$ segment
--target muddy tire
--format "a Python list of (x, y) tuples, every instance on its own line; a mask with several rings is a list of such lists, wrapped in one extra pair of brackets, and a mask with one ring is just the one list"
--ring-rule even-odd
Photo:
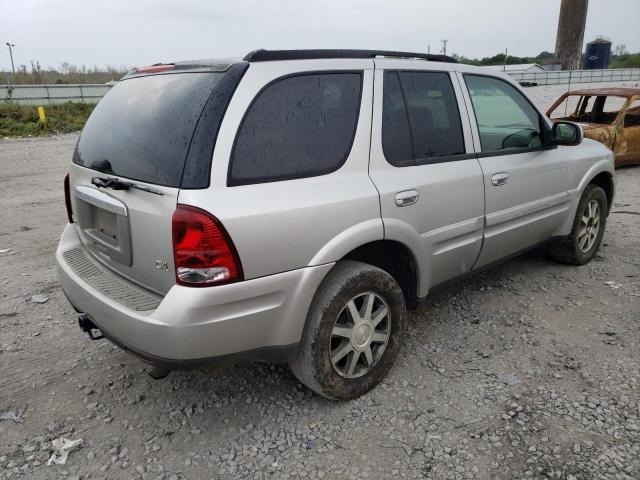
[(404, 296), (397, 282), (386, 272), (376, 267), (356, 261), (342, 261), (335, 266), (323, 281), (315, 295), (309, 311), (298, 355), (290, 364), (291, 369), (299, 381), (322, 396), (332, 399), (353, 399), (365, 393), (381, 381), (395, 362), (402, 342), (406, 312)]
[(603, 189), (597, 185), (589, 184), (585, 190), (580, 200), (570, 235), (564, 239), (550, 245), (548, 251), (551, 257), (558, 262), (573, 265), (582, 265), (588, 263), (593, 257), (600, 246), (605, 231), (608, 208), (607, 198)]

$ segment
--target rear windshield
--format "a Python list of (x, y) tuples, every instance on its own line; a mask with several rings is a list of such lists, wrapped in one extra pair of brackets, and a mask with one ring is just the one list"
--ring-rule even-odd
[(73, 159), (74, 163), (102, 172), (144, 182), (173, 187), (179, 187), (187, 153), (197, 121), (212, 90), (224, 74), (220, 73), (173, 73), (130, 78), (117, 83), (98, 104), (84, 127)]

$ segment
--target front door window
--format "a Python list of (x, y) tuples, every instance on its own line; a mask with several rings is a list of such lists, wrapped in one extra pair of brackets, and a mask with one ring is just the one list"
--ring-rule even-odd
[(465, 81), (467, 85), (473, 106), (479, 132), (482, 152), (494, 152), (505, 150), (529, 149), (543, 146), (539, 114), (522, 94), (514, 87), (507, 82), (497, 78), (473, 75), (465, 75)]

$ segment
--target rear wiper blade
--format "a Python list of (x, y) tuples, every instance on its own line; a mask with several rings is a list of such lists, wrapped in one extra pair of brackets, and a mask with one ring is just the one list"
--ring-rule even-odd
[(110, 188), (114, 190), (128, 190), (132, 188), (135, 189), (151, 193), (157, 195), (163, 195), (165, 194), (157, 190), (130, 182), (123, 181), (116, 178), (102, 177), (92, 177), (91, 183), (99, 188)]

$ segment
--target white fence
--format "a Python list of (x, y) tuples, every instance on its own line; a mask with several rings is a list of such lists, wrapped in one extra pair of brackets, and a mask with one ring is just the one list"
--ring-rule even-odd
[(539, 85), (547, 85), (583, 83), (615, 82), (632, 81), (636, 80), (640, 81), (640, 68), (632, 68), (628, 69), (609, 69), (593, 70), (541, 71), (537, 72), (511, 73), (507, 72), (513, 79), (519, 82), (526, 82)]
[(0, 85), (0, 103), (15, 103), (27, 105), (47, 105), (64, 103), (69, 102), (92, 103), (97, 103), (110, 89), (112, 85), (102, 84), (78, 84), (74, 85), (60, 84), (61, 85)]
[[(0, 85), (0, 103), (15, 103), (29, 105), (48, 105), (69, 102), (96, 103), (109, 91), (112, 85), (104, 84), (57, 85)], [(540, 85), (546, 85), (609, 82), (640, 81), (640, 67), (630, 69), (581, 70), (565, 71), (549, 71), (525, 73), (508, 73), (517, 81)]]

